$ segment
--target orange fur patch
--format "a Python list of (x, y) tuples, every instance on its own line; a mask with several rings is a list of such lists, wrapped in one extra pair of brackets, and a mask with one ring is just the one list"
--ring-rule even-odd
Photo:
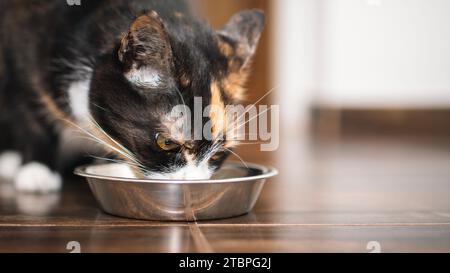
[[(165, 60), (171, 54), (171, 50), (170, 46), (165, 46), (161, 52), (148, 52), (148, 50), (136, 51), (136, 46), (143, 43), (140, 36), (145, 35), (153, 35), (160, 39), (159, 43), (164, 43), (165, 45), (169, 45), (168, 37), (164, 30), (164, 26), (158, 14), (154, 11), (151, 11), (136, 18), (130, 25), (127, 34), (122, 34), (121, 45), (118, 53), (120, 62), (123, 62), (126, 52), (130, 50), (135, 50), (135, 55), (133, 58), (135, 62), (138, 61), (142, 63), (140, 65), (146, 64), (152, 59)], [(130, 48), (131, 45), (135, 48)]]
[(226, 95), (230, 97), (232, 100), (237, 101), (241, 101), (245, 100), (245, 87), (244, 87), (248, 77), (248, 73), (244, 71), (240, 71), (238, 72), (234, 72), (230, 73), (227, 77), (222, 80), (222, 86)]
[(215, 138), (219, 137), (222, 134), (226, 132), (226, 119), (225, 106), (221, 95), (220, 88), (217, 82), (213, 81), (211, 85), (211, 103), (210, 101), (211, 108), (209, 113), (209, 117), (211, 121), (211, 129), (212, 137)]
[(187, 74), (183, 73), (180, 77), (179, 82), (180, 80), (180, 84), (184, 87), (187, 87), (190, 83), (191, 81), (189, 77), (188, 78)]
[(176, 17), (179, 18), (185, 17), (184, 16), (184, 14), (180, 13), (182, 12), (176, 11), (172, 14)]
[(60, 109), (51, 97), (50, 95), (44, 93), (40, 94), (40, 100), (52, 120), (56, 121), (60, 121), (66, 119), (68, 119), (67, 115)]
[(58, 122), (58, 124), (63, 124), (67, 126), (68, 125), (61, 122), (64, 120), (70, 120), (70, 118), (63, 110), (59, 108), (58, 104), (55, 101), (42, 86), (40, 83), (40, 81), (37, 76), (33, 76), (31, 79), (32, 85), (34, 90), (38, 96), (40, 103), (43, 105), (46, 112), (47, 116), (51, 121)]
[(219, 41), (218, 46), (219, 44), (219, 49), (223, 55), (229, 59), (231, 59), (234, 54), (234, 50), (231, 46), (231, 45), (225, 42), (221, 41)]
[(241, 101), (245, 99), (245, 90), (244, 86), (249, 76), (249, 64), (243, 64), (240, 59), (236, 57), (240, 55), (241, 48), (235, 49), (228, 43), (221, 41), (218, 42), (220, 52), (227, 58), (228, 62), (228, 67), (231, 72), (221, 81), (221, 85), (224, 89), (227, 96), (236, 101)]
[(157, 13), (155, 11), (151, 11), (141, 16), (140, 16), (134, 20), (130, 26), (129, 31), (133, 33), (137, 31), (142, 28), (148, 27), (148, 26), (153, 24), (154, 20), (153, 22), (152, 19), (157, 19), (159, 22), (159, 17)]

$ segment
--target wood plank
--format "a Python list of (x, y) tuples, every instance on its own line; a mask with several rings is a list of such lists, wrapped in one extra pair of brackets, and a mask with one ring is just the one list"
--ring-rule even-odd
[[(381, 245), (381, 252), (450, 252), (450, 229), (446, 227), (340, 227), (333, 226), (321, 227), (281, 226), (274, 227), (262, 226), (222, 226), (218, 225), (201, 228), (209, 252), (370, 252), (366, 249), (368, 242), (375, 241)], [(50, 228), (36, 227), (0, 228), (0, 252), (69, 252), (66, 248), (67, 242), (76, 241), (80, 243), (82, 252), (205, 252), (205, 246), (197, 243), (195, 237), (188, 227), (137, 227), (89, 228)]]
[(66, 253), (71, 251), (66, 249), (67, 244), (72, 241), (80, 242), (81, 248), (81, 252), (191, 252), (195, 251), (195, 245), (187, 226), (151, 226), (153, 227), (137, 228), (122, 227), (108, 228), (66, 228), (30, 227), (0, 228), (0, 252), (47, 252)]
[(382, 252), (450, 252), (450, 229), (446, 227), (294, 227), (290, 226), (268, 227), (217, 227), (201, 228), (215, 252), (370, 252), (366, 249), (368, 242), (375, 241), (380, 244)]

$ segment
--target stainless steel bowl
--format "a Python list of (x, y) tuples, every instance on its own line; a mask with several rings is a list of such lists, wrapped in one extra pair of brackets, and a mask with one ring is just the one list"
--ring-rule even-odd
[(107, 213), (123, 217), (148, 220), (177, 221), (192, 221), (233, 217), (247, 213), (253, 208), (258, 198), (266, 179), (277, 174), (276, 169), (255, 164), (226, 163), (210, 180), (177, 180), (135, 179), (122, 177), (126, 166), (119, 164), (92, 165), (80, 167), (75, 170), (75, 174), (86, 178), (93, 193), (101, 208)]

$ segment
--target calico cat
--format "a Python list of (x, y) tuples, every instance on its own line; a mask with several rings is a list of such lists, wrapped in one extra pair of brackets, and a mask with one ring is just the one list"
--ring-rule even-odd
[[(224, 161), (235, 143), (226, 139), (192, 140), (173, 136), (168, 128), (173, 121), (167, 116), (173, 106), (182, 104), (192, 109), (195, 97), (201, 97), (204, 105), (214, 104), (219, 107), (240, 102), (251, 59), (255, 52), (264, 23), (264, 14), (258, 10), (250, 10), (237, 13), (217, 32), (191, 14), (186, 2), (175, 0), (116, 0), (82, 1), (80, 6), (72, 6), (62, 0), (44, 1), (12, 0), (0, 2), (0, 176), (13, 179), (17, 190), (35, 192), (57, 191), (61, 185), (61, 146), (68, 145), (66, 128), (76, 127), (101, 144), (114, 160), (129, 164), (134, 172), (150, 178), (207, 179)], [(203, 118), (203, 123), (219, 118), (212, 114)], [(212, 130), (221, 131), (220, 123), (214, 123)]]

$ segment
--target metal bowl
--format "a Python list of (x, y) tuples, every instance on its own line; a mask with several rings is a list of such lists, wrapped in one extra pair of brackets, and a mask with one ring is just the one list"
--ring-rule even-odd
[(86, 178), (93, 193), (101, 208), (107, 213), (119, 216), (136, 219), (170, 221), (192, 221), (233, 217), (247, 213), (253, 208), (258, 198), (266, 179), (276, 175), (278, 171), (273, 168), (254, 164), (226, 163), (220, 170), (216, 172), (210, 180), (175, 180), (139, 179), (122, 177), (127, 167), (121, 164), (114, 164), (92, 165), (80, 167), (75, 170), (75, 174)]

